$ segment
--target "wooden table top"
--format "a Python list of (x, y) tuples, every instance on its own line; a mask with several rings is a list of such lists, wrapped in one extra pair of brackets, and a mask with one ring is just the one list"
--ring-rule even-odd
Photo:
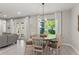
[(35, 37), (37, 38), (30, 39), (26, 42), (30, 42), (32, 44), (33, 39), (40, 39), (46, 41), (48, 44), (48, 42), (51, 43), (57, 43), (58, 41), (57, 42), (56, 38), (51, 39), (49, 38), (39, 38)]
[(56, 38), (51, 38), (53, 39), (49, 38), (44, 38), (36, 37), (32, 39), (27, 40), (30, 41), (32, 41), (34, 39), (38, 39), (46, 41), (55, 42), (57, 42)]

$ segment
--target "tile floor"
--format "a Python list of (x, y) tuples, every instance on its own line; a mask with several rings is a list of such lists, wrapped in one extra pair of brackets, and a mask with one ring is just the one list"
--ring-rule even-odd
[(25, 49), (24, 45), (24, 41), (22, 40), (17, 40), (17, 44), (15, 44), (2, 48), (0, 48), (0, 55), (24, 55)]
[[(72, 47), (64, 45), (63, 44), (60, 50), (60, 55), (77, 55), (77, 54), (74, 50), (73, 48), (72, 50)], [(28, 45), (25, 52), (27, 52), (24, 54), (29, 55), (33, 55), (31, 54), (35, 55), (32, 51), (32, 46), (30, 45)], [(54, 50), (53, 54), (51, 49), (50, 52), (47, 52), (43, 54), (46, 55), (55, 55), (56, 54)], [(30, 48), (30, 49), (29, 50), (29, 48)], [(39, 54), (38, 53), (38, 55), (39, 55)]]
[[(32, 49), (31, 44), (30, 46), (26, 46), (26, 47), (25, 49), (25, 45), (23, 40), (17, 40), (17, 44), (12, 45), (2, 48), (0, 48), (0, 55), (25, 55), (23, 54), (27, 55), (31, 55)], [(69, 46), (65, 46), (63, 45), (61, 49), (60, 55), (77, 55), (77, 53)], [(51, 53), (51, 55), (52, 55), (52, 54)]]

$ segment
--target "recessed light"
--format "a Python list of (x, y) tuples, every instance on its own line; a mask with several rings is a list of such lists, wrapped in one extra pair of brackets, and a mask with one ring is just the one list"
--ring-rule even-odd
[(19, 11), (16, 13), (19, 15), (22, 13)]
[(7, 15), (3, 15), (3, 17), (7, 17)]

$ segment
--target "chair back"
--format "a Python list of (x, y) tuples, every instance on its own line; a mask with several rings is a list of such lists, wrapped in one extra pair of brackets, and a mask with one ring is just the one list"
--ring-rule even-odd
[(43, 42), (44, 44), (43, 39), (35, 39), (34, 37), (33, 41), (33, 45), (38, 46), (43, 46)]

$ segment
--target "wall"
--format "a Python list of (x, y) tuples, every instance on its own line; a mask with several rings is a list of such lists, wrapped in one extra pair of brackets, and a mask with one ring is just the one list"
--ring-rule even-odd
[(14, 29), (15, 31), (14, 26), (14, 20), (12, 19), (8, 20), (6, 20), (6, 32), (9, 33), (14, 33)]
[(62, 33), (63, 43), (70, 44), (72, 44), (71, 33), (71, 23), (72, 25), (71, 12), (73, 11), (69, 10), (64, 10), (66, 11), (62, 11)]
[(29, 19), (29, 23), (30, 21), (29, 26), (29, 31), (30, 35), (34, 35), (38, 34), (38, 20), (37, 16), (33, 17), (35, 16), (31, 16)]
[(6, 32), (9, 33), (11, 32), (10, 28), (11, 30), (10, 26), (11, 27), (10, 25), (10, 23), (11, 25), (10, 20), (6, 20)]
[(63, 43), (68, 44), (72, 45), (70, 44), (72, 44), (71, 33), (71, 27), (72, 21), (71, 23), (72, 18), (71, 20), (71, 14), (72, 10), (71, 9), (69, 10), (65, 10), (61, 12), (56, 12), (55, 15), (56, 25), (57, 29), (56, 27), (57, 31), (56, 29), (57, 35), (58, 33), (62, 35), (62, 37)]
[(78, 21), (79, 9), (79, 4), (77, 4), (72, 10), (72, 24), (71, 29), (72, 33), (71, 31), (72, 35), (72, 42), (73, 48), (74, 46), (77, 50), (79, 54), (79, 36), (78, 25)]
[(0, 35), (2, 35), (2, 32), (6, 32), (6, 20), (0, 20)]
[(62, 31), (64, 42), (65, 43), (71, 45), (79, 55), (79, 35), (78, 26), (78, 22), (79, 8), (79, 4), (76, 4), (71, 10), (63, 11), (62, 14)]
[(61, 22), (62, 16), (61, 18), (62, 14), (61, 16), (61, 11), (57, 12), (55, 12), (54, 16), (55, 14), (54, 18), (55, 16), (56, 26), (56, 34), (62, 34), (62, 33), (61, 29), (62, 31), (61, 26)]

